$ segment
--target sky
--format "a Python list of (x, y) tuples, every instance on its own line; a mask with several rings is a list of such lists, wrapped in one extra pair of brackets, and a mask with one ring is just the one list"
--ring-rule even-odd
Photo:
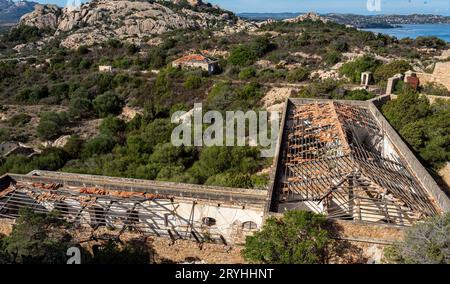
[[(338, 13), (373, 14), (437, 14), (450, 16), (450, 0), (210, 0), (204, 2), (209, 2), (213, 4), (217, 4), (222, 7), (237, 13), (248, 12), (308, 12), (312, 11), (320, 13)], [(66, 6), (67, 0), (33, 0), (42, 3), (53, 3), (62, 6)]]

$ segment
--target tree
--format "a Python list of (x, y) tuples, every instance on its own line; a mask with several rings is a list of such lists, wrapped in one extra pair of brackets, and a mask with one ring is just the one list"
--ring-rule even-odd
[(411, 91), (407, 91), (400, 95), (397, 100), (389, 102), (383, 107), (383, 112), (387, 118), (411, 147), (417, 152), (424, 161), (436, 171), (450, 159), (450, 102), (442, 100), (437, 100), (431, 106), (425, 96), (421, 96)]
[(115, 117), (109, 116), (103, 120), (99, 128), (100, 129), (100, 133), (107, 136), (114, 137), (116, 141), (120, 143), (123, 142), (124, 138), (124, 133), (126, 129), (126, 122), (121, 119), (117, 117)]
[(36, 213), (28, 209), (23, 209), (19, 212), (19, 216), (10, 236), (4, 236), (0, 235), (0, 264), (66, 264), (68, 258), (66, 254), (69, 247), (78, 247), (81, 252), (81, 264), (147, 264), (152, 263), (155, 252), (144, 240), (133, 239), (126, 242), (111, 240), (92, 246), (93, 254), (81, 246), (76, 240), (74, 232), (78, 229), (74, 224), (61, 219), (57, 212), (43, 213)]
[(117, 241), (109, 240), (103, 245), (93, 247), (94, 252), (93, 257), (89, 262), (91, 264), (148, 264), (152, 262), (154, 251), (148, 247), (148, 245), (144, 242), (133, 240), (124, 244), (119, 244)]
[(382, 109), (384, 113), (389, 121), (396, 129), (400, 130), (407, 124), (411, 122), (417, 121), (418, 119), (426, 117), (430, 111), (430, 106), (429, 102), (427, 98), (419, 95), (411, 90), (406, 90), (395, 100), (390, 101), (384, 105)]
[(402, 74), (411, 69), (411, 66), (407, 61), (403, 60), (398, 60), (385, 64), (384, 64), (380, 66), (375, 70), (374, 75), (374, 79), (378, 82), (382, 81), (386, 81), (390, 78), (397, 74)]
[(91, 103), (88, 99), (80, 97), (75, 97), (70, 100), (69, 107), (69, 116), (70, 116), (72, 120), (76, 120), (89, 117), (91, 115), (92, 111), (92, 105)]
[(100, 135), (88, 141), (84, 146), (82, 156), (86, 158), (91, 157), (95, 155), (99, 155), (109, 153), (114, 148), (115, 144), (114, 138), (106, 135)]
[(107, 116), (110, 115), (116, 115), (121, 111), (122, 107), (122, 103), (120, 99), (114, 93), (110, 92), (107, 92), (102, 95), (96, 97), (93, 102), (94, 109), (98, 115), (98, 116), (102, 118)]
[(63, 148), (64, 151), (68, 154), (70, 158), (75, 159), (80, 157), (81, 151), (83, 147), (84, 143), (83, 139), (82, 139), (75, 135), (74, 135), (70, 137), (66, 144)]
[(44, 112), (40, 114), (40, 119), (39, 124), (37, 128), (37, 133), (40, 138), (48, 140), (55, 138), (61, 135), (65, 126), (68, 122), (68, 116), (66, 112), (62, 112), (58, 113), (54, 112)]
[(446, 213), (445, 215), (432, 217), (424, 222), (418, 223), (407, 230), (403, 241), (385, 249), (385, 260), (390, 263), (413, 264), (450, 264), (450, 213)]
[(73, 245), (69, 236), (61, 231), (54, 233), (57, 228), (63, 229), (67, 227), (65, 223), (57, 218), (55, 214), (38, 214), (34, 213), (30, 210), (21, 210), (16, 224), (13, 228), (12, 234), (4, 239), (4, 254), (8, 255), (8, 262), (11, 263), (33, 264), (31, 263), (52, 264), (66, 264), (66, 250)]
[(243, 67), (249, 66), (253, 64), (258, 58), (258, 56), (251, 47), (244, 45), (240, 45), (236, 47), (235, 47), (231, 50), (230, 55), (228, 60), (231, 64)]
[(329, 233), (325, 228), (327, 222), (325, 217), (311, 212), (303, 211), (287, 211), (281, 220), (274, 217), (267, 219), (262, 229), (251, 236), (247, 237), (245, 247), (242, 253), (245, 259), (253, 263), (272, 264), (310, 264), (327, 263), (328, 257), (328, 251), (331, 241)]
[(361, 79), (361, 73), (367, 71), (374, 72), (377, 67), (381, 65), (381, 62), (373, 57), (368, 55), (362, 57), (350, 62), (346, 63), (339, 69), (340, 73), (344, 75), (348, 78), (355, 83), (359, 83)]
[(33, 162), (38, 169), (43, 170), (55, 171), (60, 169), (64, 166), (68, 159), (69, 158), (67, 153), (63, 150), (58, 148), (48, 148), (43, 151), (39, 156), (37, 156)]
[(155, 49), (151, 49), (148, 54), (147, 60), (150, 68), (153, 68), (158, 69), (164, 67), (166, 63), (166, 60), (167, 54), (165, 50), (161, 48), (153, 48)]

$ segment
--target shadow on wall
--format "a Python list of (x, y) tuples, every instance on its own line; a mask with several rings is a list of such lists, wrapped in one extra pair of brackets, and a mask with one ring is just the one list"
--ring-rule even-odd
[[(348, 241), (338, 239), (340, 240), (335, 240), (329, 253), (329, 263), (350, 264), (365, 264), (370, 260), (364, 256), (363, 252), (364, 253), (363, 249)], [(339, 224), (335, 222), (330, 221), (328, 229), (331, 235), (334, 239), (340, 238), (341, 234), (345, 229)]]

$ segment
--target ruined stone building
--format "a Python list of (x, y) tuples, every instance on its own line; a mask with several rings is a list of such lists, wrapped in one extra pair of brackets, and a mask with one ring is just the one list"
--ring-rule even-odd
[(418, 221), (450, 209), (449, 199), (415, 157), (372, 102), (353, 102), (318, 100), (301, 100), (291, 99), (286, 106), (285, 114), (277, 163), (270, 208), (271, 213), (297, 209), (314, 211), (335, 219), (401, 225), (410, 225)]
[(246, 236), (260, 229), (266, 217), (280, 214), (287, 210), (308, 210), (328, 216), (328, 218), (356, 226), (364, 224), (373, 224), (385, 226), (409, 226), (427, 217), (450, 211), (450, 202), (448, 198), (382, 115), (375, 105), (380, 103), (379, 99), (365, 102), (298, 99), (289, 99), (285, 105), (279, 143), (271, 175), (271, 184), (269, 190), (227, 188), (75, 174), (41, 171), (34, 171), (26, 175), (6, 174), (0, 178), (0, 218), (17, 219), (20, 208), (28, 208), (37, 212), (59, 211), (61, 217), (92, 229), (107, 227), (118, 233), (131, 230), (146, 235), (165, 237), (173, 240), (186, 239), (202, 242), (213, 240), (228, 245), (244, 242)]
[(78, 224), (97, 228), (103, 226), (123, 232), (130, 229), (147, 235), (164, 236), (176, 239), (195, 239), (200, 242), (210, 239), (216, 239), (226, 243), (242, 242), (245, 235), (260, 228), (262, 223), (266, 201), (266, 193), (259, 190), (224, 188), (117, 178), (41, 171), (35, 171), (27, 175), (18, 175), (8, 174), (0, 179), (0, 218), (17, 218), (20, 208), (29, 208), (37, 212), (58, 211), (62, 217)]
[(174, 67), (181, 68), (199, 68), (203, 70), (208, 72), (209, 74), (213, 74), (217, 72), (219, 67), (218, 62), (217, 60), (211, 58), (204, 55), (198, 54), (191, 54), (180, 58), (172, 62), (172, 66)]
[(409, 71), (405, 76), (405, 82), (410, 78), (417, 78), (417, 84), (423, 86), (429, 83), (436, 83), (441, 84), (447, 88), (450, 93), (450, 62), (438, 62), (435, 66), (434, 70), (432, 74), (426, 73)]

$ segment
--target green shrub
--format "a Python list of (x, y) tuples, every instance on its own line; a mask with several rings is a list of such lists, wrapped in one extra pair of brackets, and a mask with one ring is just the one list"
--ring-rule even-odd
[(308, 78), (310, 74), (308, 70), (303, 68), (298, 68), (288, 72), (286, 78), (288, 81), (292, 83), (301, 82), (308, 79)]
[(354, 83), (360, 83), (361, 78), (361, 74), (366, 71), (375, 72), (376, 68), (381, 65), (381, 62), (373, 57), (366, 55), (362, 57), (350, 62), (344, 64), (340, 69), (340, 73), (348, 78)]
[(242, 69), (239, 74), (239, 76), (238, 76), (240, 80), (247, 80), (256, 76), (256, 72), (255, 68), (251, 67), (247, 67), (247, 68)]
[(252, 82), (245, 85), (240, 89), (238, 91), (239, 98), (247, 101), (252, 100), (258, 100), (262, 98), (263, 94), (261, 90), (261, 86), (257, 83), (256, 82)]
[(92, 105), (90, 101), (88, 99), (80, 97), (74, 97), (70, 100), (69, 107), (69, 116), (70, 116), (72, 120), (76, 120), (90, 117), (92, 113)]
[(10, 136), (11, 134), (9, 130), (5, 128), (0, 128), (0, 143), (1, 143), (5, 141), (10, 140)]
[(33, 163), (37, 169), (44, 170), (54, 171), (58, 170), (64, 166), (67, 161), (69, 157), (67, 153), (64, 150), (56, 148), (49, 148), (47, 149), (46, 149), (39, 155), (34, 159)]
[(37, 133), (40, 138), (47, 140), (55, 138), (61, 135), (64, 129), (68, 122), (68, 117), (67, 113), (63, 112), (58, 113), (52, 112), (44, 112), (40, 114), (40, 119), (39, 124), (37, 128)]
[(82, 149), (83, 149), (84, 143), (83, 139), (82, 139), (77, 136), (73, 135), (74, 136), (71, 136), (66, 144), (65, 146), (64, 144), (63, 150), (67, 153), (70, 158), (75, 159), (80, 157)]
[(228, 62), (234, 65), (244, 67), (252, 65), (258, 58), (258, 56), (250, 46), (242, 45), (238, 45), (240, 46), (235, 47), (231, 50), (230, 55), (228, 59)]
[(315, 264), (326, 263), (329, 257), (328, 249), (332, 242), (326, 227), (327, 222), (325, 217), (311, 212), (303, 211), (287, 211), (281, 220), (274, 217), (267, 219), (261, 230), (252, 236), (247, 237), (244, 250), (242, 252), (243, 257), (249, 262), (261, 264)]
[(338, 63), (342, 60), (342, 54), (340, 52), (336, 51), (332, 51), (332, 52), (327, 53), (324, 59), (325, 61), (328, 65), (334, 65)]
[(417, 223), (412, 227), (407, 230), (403, 241), (396, 244), (385, 249), (384, 258), (385, 261), (390, 263), (411, 264), (450, 264), (450, 254), (449, 250), (450, 238), (450, 213), (447, 213), (442, 216), (437, 216), (430, 218), (424, 222)]
[(107, 92), (102, 95), (98, 96), (94, 99), (93, 104), (94, 109), (99, 117), (104, 118), (102, 117), (106, 117), (109, 115), (115, 115), (119, 114), (122, 109), (122, 103), (118, 96), (111, 92)]
[(406, 61), (402, 60), (397, 60), (380, 66), (375, 70), (374, 75), (374, 79), (378, 82), (382, 81), (386, 81), (390, 78), (397, 74), (402, 74), (411, 69), (411, 65)]
[(90, 140), (85, 144), (82, 152), (82, 156), (85, 158), (92, 157), (92, 156), (105, 154), (111, 152), (115, 145), (114, 138), (106, 135), (100, 135)]
[(193, 89), (198, 89), (201, 87), (202, 83), (202, 78), (198, 76), (193, 75), (189, 75), (184, 82), (184, 87), (188, 89), (195, 90)]
[(423, 86), (422, 88), (422, 92), (428, 95), (437, 96), (450, 96), (450, 92), (449, 91), (444, 85), (437, 83), (428, 83)]
[(121, 120), (120, 118), (114, 117), (109, 116), (103, 120), (99, 128), (101, 134), (111, 137), (114, 137), (116, 142), (121, 143), (124, 141), (125, 137), (124, 133), (126, 129), (126, 125), (125, 121)]
[(22, 113), (20, 114), (15, 115), (8, 121), (10, 125), (11, 126), (20, 127), (24, 126), (31, 121), (31, 116), (30, 116), (26, 114)]
[(355, 100), (360, 101), (364, 101), (369, 100), (375, 97), (376, 96), (372, 93), (367, 92), (369, 91), (362, 89), (358, 89), (360, 90), (353, 90), (351, 91), (347, 90), (345, 91), (343, 96), (342, 97), (336, 94), (332, 95), (333, 99)]

